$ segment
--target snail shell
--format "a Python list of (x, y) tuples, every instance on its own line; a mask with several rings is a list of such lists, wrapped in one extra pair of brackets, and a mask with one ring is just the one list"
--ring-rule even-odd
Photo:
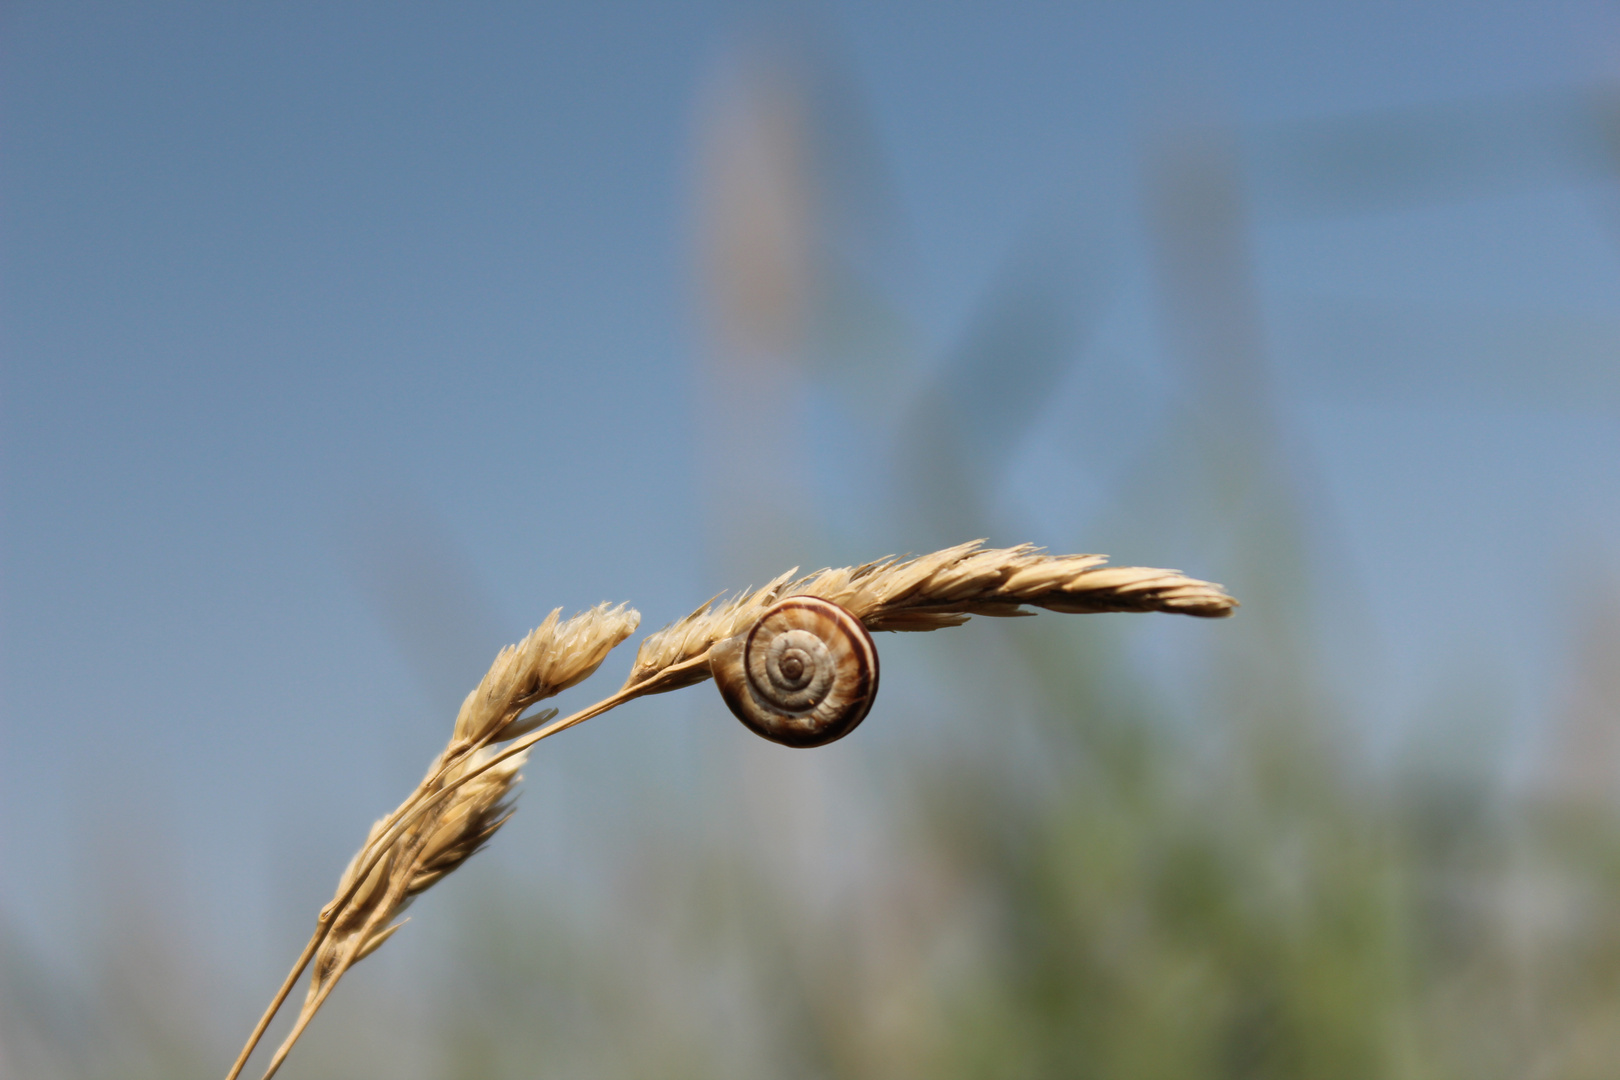
[(710, 664), (719, 692), (732, 712), (750, 729), (765, 738), (792, 747), (808, 748), (830, 743), (852, 731), (865, 717), (877, 692), (879, 671), (877, 652), (869, 633), (856, 617), (835, 603), (811, 596), (789, 596), (768, 609), (748, 631), (713, 645)]

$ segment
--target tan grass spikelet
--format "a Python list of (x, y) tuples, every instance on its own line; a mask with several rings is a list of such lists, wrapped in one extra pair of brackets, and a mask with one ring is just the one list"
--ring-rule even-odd
[[(391, 922), (420, 894), (473, 856), (511, 816), (511, 798), (527, 755), (521, 753), (501, 761), (458, 788), (442, 810), (394, 840), (387, 855), (373, 866), (361, 888), (348, 900), (316, 959), (317, 977), (312, 983), (308, 997), (315, 997), (333, 966), (333, 960), (353, 949), (353, 963), (371, 953), (399, 927)], [(486, 747), (467, 757), (461, 765), (446, 772), (445, 781), (451, 782), (485, 764), (495, 752)], [(353, 881), (363, 847), (341, 878), (337, 894), (340, 898)], [(384, 818), (373, 825), (367, 847), (376, 841), (386, 822)], [(355, 937), (364, 934), (356, 947)]]
[(513, 737), (533, 728), (526, 719), (521, 728), (513, 723), (524, 709), (579, 683), (592, 675), (611, 650), (633, 633), (640, 623), (639, 613), (620, 604), (616, 608), (604, 603), (559, 623), (560, 607), (519, 642), (503, 649), (478, 686), (465, 698), (457, 719), (451, 746), (491, 736), (493, 741)]
[[(527, 761), (527, 752), (519, 752), (478, 773), (456, 792), (428, 835), (406, 890), (407, 902), (459, 867), (485, 844), (512, 815), (511, 795), (522, 778), (519, 770)], [(446, 776), (451, 783), (462, 773), (473, 773), (494, 757), (495, 751), (483, 747)]]
[[(670, 668), (704, 655), (712, 645), (742, 631), (782, 596), (809, 595), (825, 598), (849, 610), (871, 631), (924, 631), (959, 625), (972, 615), (1015, 616), (1031, 614), (1029, 606), (1061, 612), (1170, 612), (1210, 618), (1228, 617), (1238, 604), (1218, 585), (1193, 579), (1173, 570), (1104, 566), (1106, 555), (1047, 556), (1030, 544), (996, 550), (976, 541), (911, 559), (889, 559), (854, 567), (828, 569), (794, 580), (791, 571), (756, 590), (715, 606), (707, 605), (643, 640), (625, 687), (639, 686)], [(708, 672), (695, 666), (683, 676), (683, 685), (703, 681)]]
[(510, 799), (528, 754), (524, 751), (499, 757), (493, 748), (483, 747), (464, 755), (437, 779), (449, 796), (434, 812), (420, 817), (390, 840), (386, 840), (397, 813), (374, 823), (363, 846), (341, 876), (326, 931), (313, 954), (312, 974), (299, 1016), (271, 1062), (265, 1077), (273, 1076), (324, 1001), (347, 970), (385, 943), (404, 923), (395, 921), (418, 895), (461, 866), (487, 842), (512, 814)]
[(314, 934), (227, 1076), (235, 1079), (304, 969), (314, 963), (309, 988), (295, 1025), (273, 1057), (264, 1075), (272, 1077), (343, 974), (390, 938), (403, 923), (394, 921), (417, 896), (466, 862), (510, 817), (510, 800), (527, 752), (516, 744), (498, 752), (488, 744), (523, 737), (555, 716), (555, 709), (521, 718), (525, 709), (591, 676), (609, 652), (639, 626), (640, 613), (621, 605), (601, 604), (564, 621), (556, 609), (521, 641), (502, 650), (476, 689), (463, 701), (448, 745), (435, 759), (420, 784), (397, 809), (372, 825), (367, 839), (342, 874), (333, 900), (321, 911)]

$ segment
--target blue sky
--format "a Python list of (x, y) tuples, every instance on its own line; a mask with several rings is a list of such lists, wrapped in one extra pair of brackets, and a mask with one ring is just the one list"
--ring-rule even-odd
[[(883, 283), (924, 371), (958, 342), (1007, 262), (1031, 236), (1072, 228), (1110, 278), (1086, 353), (1010, 456), (1000, 510), (1022, 533), (994, 538), (1086, 550), (1113, 533), (1091, 516), (1135, 447), (1132, 418), (1160, 417), (1175, 377), (1155, 315), (1138, 184), (1142, 150), (1169, 117), (1221, 123), (1247, 148), (1304, 124), (1458, 105), (1486, 118), (1609, 83), (1620, 39), (1614, 12), (1601, 4), (879, 4), (759, 10), (740, 4), (500, 5), (12, 5), (0, 17), (0, 605), (0, 914), (48, 954), (68, 956), (90, 868), (108, 849), (160, 843), (181, 887), (163, 901), (207, 912), (234, 896), (262, 923), (289, 862), (321, 893), (366, 823), (402, 797), (448, 730), (444, 698), (551, 608), (628, 599), (658, 626), (735, 581), (716, 566), (706, 539), (695, 149), (729, 61), (762, 37), (802, 49), (844, 96), (864, 146), (843, 178), (895, 236)], [(1613, 347), (1620, 346), (1620, 227), (1612, 173), (1550, 162), (1374, 212), (1287, 209), (1266, 201), (1267, 174), (1255, 171), (1251, 244), (1281, 416), (1310, 487), (1327, 594), (1355, 597), (1344, 668), (1370, 727), (1393, 722), (1464, 664), (1496, 664), (1509, 712), (1529, 729), (1555, 699), (1581, 604), (1614, 581), (1620, 468)], [(555, 784), (607, 785), (623, 738), (586, 730), (556, 743)], [(900, 550), (924, 545), (903, 530), (852, 527), (872, 506), (834, 484), (819, 496), (828, 534)], [(463, 587), (399, 601), (387, 563), (421, 558)], [(434, 612), (446, 632), (417, 643), (387, 627), (391, 602)], [(1223, 576), (1202, 551), (1113, 552)], [(1098, 387), (1120, 396), (1111, 422), (1086, 419)], [(281, 940), (266, 930), (253, 963), (280, 964)]]

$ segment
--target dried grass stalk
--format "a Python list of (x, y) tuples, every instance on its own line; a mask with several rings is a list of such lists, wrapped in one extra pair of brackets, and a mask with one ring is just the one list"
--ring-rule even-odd
[(523, 749), (496, 751), (488, 744), (522, 736), (555, 716), (555, 709), (522, 718), (524, 710), (591, 676), (610, 651), (634, 632), (641, 618), (632, 608), (603, 604), (563, 621), (557, 608), (520, 642), (501, 651), (488, 673), (463, 702), (447, 746), (434, 761), (417, 789), (390, 815), (377, 821), (340, 879), (337, 892), (319, 915), (316, 931), (227, 1076), (234, 1080), (306, 966), (314, 959), (314, 969), (299, 1017), (263, 1076), (272, 1077), (344, 972), (384, 943), (403, 924), (393, 921), (413, 899), (472, 856), (509, 817), (511, 794), (526, 756)]
[(317, 928), (226, 1078), (236, 1080), (266, 1029), (311, 960), (314, 969), (297, 1021), (269, 1063), (264, 1080), (273, 1076), (344, 973), (387, 941), (403, 924), (396, 920), (415, 897), (466, 862), (509, 818), (514, 787), (530, 747), (545, 738), (635, 698), (698, 683), (710, 677), (710, 648), (747, 628), (781, 597), (798, 594), (822, 597), (849, 609), (869, 630), (922, 631), (963, 624), (972, 615), (1019, 616), (1030, 606), (1061, 612), (1160, 611), (1207, 617), (1229, 616), (1237, 604), (1222, 588), (1170, 570), (1106, 567), (1101, 555), (1046, 556), (1030, 545), (988, 550), (978, 541), (915, 558), (824, 570), (795, 580), (792, 571), (718, 606), (712, 602), (643, 640), (626, 683), (615, 694), (559, 721), (553, 709), (523, 717), (528, 708), (586, 679), (640, 624), (637, 611), (604, 604), (563, 621), (557, 609), (520, 642), (503, 650), (459, 711), (450, 740), (416, 790), (393, 812), (376, 823), (340, 879), (335, 896), (318, 915)]
[[(643, 640), (626, 686), (636, 686), (707, 653), (711, 646), (746, 629), (768, 608), (787, 595), (812, 595), (835, 602), (853, 613), (871, 631), (924, 631), (959, 625), (973, 615), (1018, 616), (1031, 614), (1027, 606), (1062, 612), (1159, 611), (1215, 618), (1230, 616), (1238, 603), (1218, 585), (1191, 579), (1174, 570), (1104, 566), (1104, 555), (1047, 556), (1031, 544), (989, 550), (976, 541), (908, 560), (887, 559), (860, 566), (822, 570), (795, 580), (791, 570), (759, 589), (715, 606), (712, 602)], [(699, 682), (708, 676), (704, 668), (692, 668), (688, 682)]]
[[(472, 774), (436, 812), (422, 817), (384, 846), (380, 846), (390, 819), (374, 823), (365, 846), (355, 855), (340, 880), (324, 938), (316, 946), (311, 979), (297, 1020), (264, 1074), (272, 1077), (334, 987), (349, 968), (376, 950), (404, 924), (396, 920), (419, 894), (459, 867), (488, 841), (512, 814), (510, 798), (527, 754), (520, 752), (493, 763), (495, 752), (481, 746), (443, 774), (443, 781), (452, 786), (464, 774)], [(373, 862), (366, 857), (377, 849), (382, 855)]]

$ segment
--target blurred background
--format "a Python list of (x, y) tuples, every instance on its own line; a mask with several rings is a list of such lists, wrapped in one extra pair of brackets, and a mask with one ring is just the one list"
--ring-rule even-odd
[[(653, 630), (711, 597), (777, 574), (986, 538), (1170, 567), (1226, 583), (1245, 604), (1235, 620), (1056, 615), (882, 639), (883, 696), (855, 736), (813, 753), (767, 745), (734, 722), (709, 686), (635, 703), (538, 747), (514, 818), (489, 849), (415, 905), (412, 924), (347, 978), (284, 1070), (284, 1077), (1037, 1078), (1613, 1077), (1620, 1045), (1620, 16), (1602, 3), (949, 5), (945, 4), (8, 4), (0, 12), (0, 663), (0, 1077), (221, 1077), (371, 823), (410, 792), (490, 658), (554, 608), (629, 600)], [(558, 704), (579, 707), (622, 679), (633, 643)]]

